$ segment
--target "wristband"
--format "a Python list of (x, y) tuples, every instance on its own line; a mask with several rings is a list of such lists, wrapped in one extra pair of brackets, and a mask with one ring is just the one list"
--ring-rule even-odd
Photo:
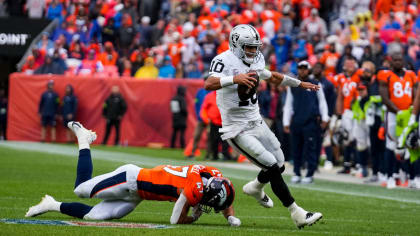
[(299, 80), (284, 74), (283, 75), (283, 79), (281, 85), (283, 86), (298, 87), (301, 83), (301, 81)]
[(264, 70), (259, 70), (257, 73), (260, 79), (265, 80), (266, 80), (272, 77), (272, 72), (266, 69), (262, 69)]
[(220, 80), (221, 87), (224, 87), (229, 86), (234, 84), (233, 80), (233, 76), (224, 76), (226, 77), (221, 77)]

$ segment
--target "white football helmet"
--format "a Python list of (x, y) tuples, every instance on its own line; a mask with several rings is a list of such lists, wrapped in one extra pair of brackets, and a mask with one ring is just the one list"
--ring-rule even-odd
[[(260, 49), (262, 42), (259, 34), (257, 30), (253, 26), (246, 24), (241, 24), (236, 26), (231, 30), (229, 38), (229, 47), (232, 52), (240, 59), (249, 64), (255, 63), (259, 60), (261, 56)], [(246, 46), (252, 46), (257, 47), (257, 51), (254, 53), (252, 57), (247, 57), (244, 48)]]

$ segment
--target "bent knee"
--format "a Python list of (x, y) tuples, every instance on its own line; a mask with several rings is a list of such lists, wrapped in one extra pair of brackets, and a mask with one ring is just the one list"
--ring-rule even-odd
[(81, 198), (90, 198), (90, 188), (85, 184), (83, 183), (79, 185), (74, 189), (74, 193), (77, 194), (75, 195)]

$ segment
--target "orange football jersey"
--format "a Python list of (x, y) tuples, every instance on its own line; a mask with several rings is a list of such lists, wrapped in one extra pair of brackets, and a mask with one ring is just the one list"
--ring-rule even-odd
[(347, 77), (343, 74), (339, 74), (336, 76), (336, 80), (343, 96), (343, 110), (350, 109), (351, 109), (351, 104), (352, 100), (356, 98), (358, 96), (357, 91), (357, 84), (360, 82), (359, 71), (357, 71), (349, 78)]
[(417, 78), (414, 72), (409, 70), (405, 70), (404, 76), (400, 77), (390, 70), (383, 70), (378, 72), (378, 80), (384, 82), (388, 84), (389, 94), (390, 99), (395, 105), (398, 109), (403, 110), (408, 109), (411, 105), (413, 101), (412, 96), (412, 91), (414, 86), (417, 82)]
[(183, 190), (189, 204), (193, 206), (197, 205), (203, 197), (203, 184), (201, 174), (206, 173), (210, 174), (212, 176), (222, 177), (221, 171), (213, 167), (199, 165), (179, 166), (163, 165), (152, 168), (154, 169), (141, 169), (138, 175), (137, 179), (138, 193), (141, 198), (145, 200), (172, 201), (176, 201)]

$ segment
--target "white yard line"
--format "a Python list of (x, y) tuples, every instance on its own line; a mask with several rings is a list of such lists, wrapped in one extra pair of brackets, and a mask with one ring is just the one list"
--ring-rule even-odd
[[(191, 164), (191, 161), (172, 160), (163, 158), (151, 157), (136, 154), (132, 154), (117, 152), (97, 150), (96, 151), (93, 146), (92, 153), (92, 157), (93, 159), (110, 161), (122, 163), (130, 163), (146, 167), (150, 167), (163, 164), (186, 165)], [(67, 146), (51, 144), (31, 142), (20, 142), (2, 141), (0, 143), (0, 147), (4, 147), (18, 150), (42, 152), (52, 154), (63, 155), (76, 158), (78, 154), (78, 150), (76, 146)], [(348, 189), (344, 190), (336, 189), (332, 187), (324, 186), (302, 185), (291, 185), (291, 187), (305, 189), (322, 192), (338, 194), (361, 197), (366, 197), (386, 200), (390, 200), (399, 202), (420, 204), (420, 198), (414, 199), (410, 198), (387, 196), (379, 195), (373, 192), (364, 192)], [(227, 163), (211, 162), (207, 164), (220, 168), (223, 168), (225, 176), (241, 180), (249, 180), (256, 176), (258, 170), (255, 166), (232, 163)], [(238, 170), (244, 170), (239, 174)]]

